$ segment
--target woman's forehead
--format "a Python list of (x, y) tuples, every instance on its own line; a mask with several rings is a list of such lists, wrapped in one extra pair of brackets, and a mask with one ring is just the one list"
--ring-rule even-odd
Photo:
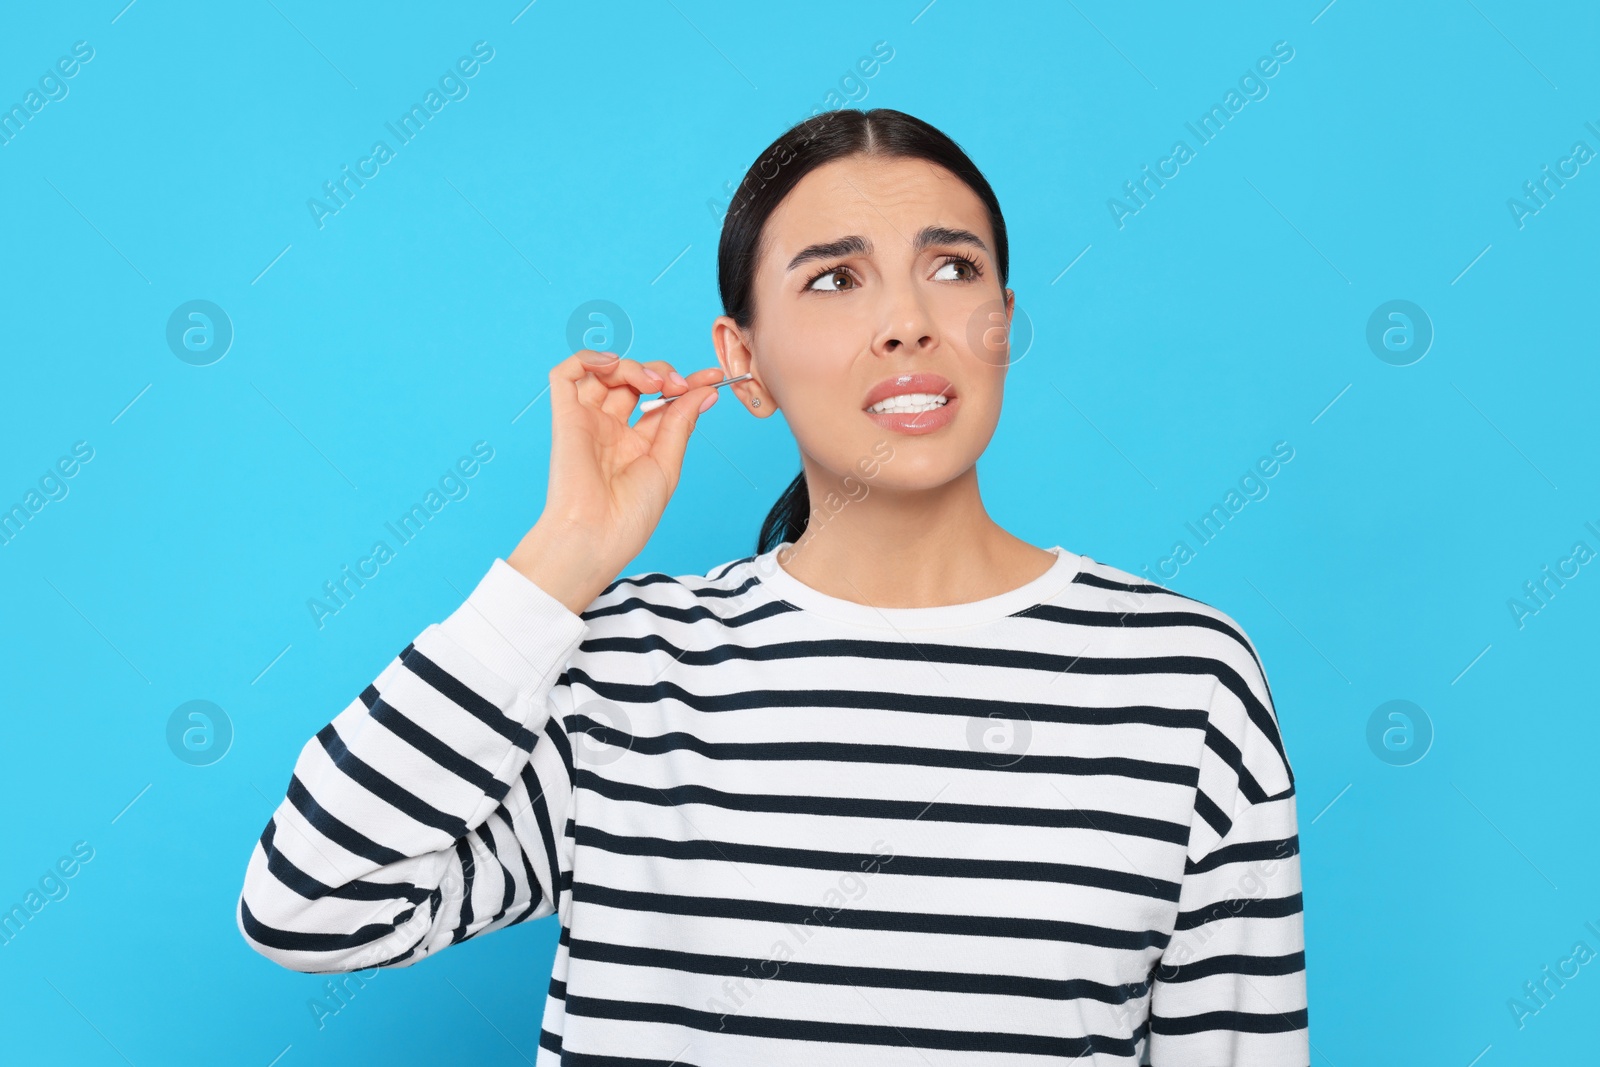
[(848, 157), (817, 167), (798, 182), (767, 220), (764, 260), (777, 260), (779, 270), (803, 247), (852, 235), (900, 235), (906, 239), (929, 225), (973, 230), (992, 248), (987, 212), (981, 201), (966, 184), (939, 165), (920, 159), (876, 159)]

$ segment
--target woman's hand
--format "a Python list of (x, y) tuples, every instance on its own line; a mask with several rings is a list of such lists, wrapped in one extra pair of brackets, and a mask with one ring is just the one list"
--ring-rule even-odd
[[(645, 546), (677, 485), (688, 439), (702, 410), (717, 400), (714, 385), (725, 377), (719, 368), (702, 369), (682, 379), (667, 361), (644, 363), (583, 349), (554, 367), (549, 375), (552, 410), (551, 466), (544, 513), (506, 561), (575, 612), (581, 612)], [(683, 397), (646, 413), (631, 427), (628, 422), (642, 393)]]

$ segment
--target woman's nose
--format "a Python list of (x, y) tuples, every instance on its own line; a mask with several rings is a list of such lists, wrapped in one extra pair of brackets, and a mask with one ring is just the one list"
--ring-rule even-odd
[(911, 286), (892, 293), (887, 297), (889, 304), (885, 311), (886, 323), (879, 345), (887, 353), (897, 353), (907, 346), (917, 351), (932, 347), (936, 340), (933, 320), (920, 296)]

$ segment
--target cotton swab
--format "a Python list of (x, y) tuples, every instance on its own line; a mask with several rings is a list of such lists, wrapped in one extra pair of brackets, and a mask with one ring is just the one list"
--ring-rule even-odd
[[(679, 398), (682, 394), (678, 396), (651, 399), (642, 403), (639, 409), (642, 414), (648, 413), (656, 408)], [(714, 384), (717, 388), (753, 378), (752, 372), (740, 375)]]

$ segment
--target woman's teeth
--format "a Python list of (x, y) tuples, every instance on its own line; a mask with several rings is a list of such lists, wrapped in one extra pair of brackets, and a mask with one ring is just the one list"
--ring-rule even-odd
[(890, 397), (871, 406), (866, 410), (870, 413), (917, 413), (943, 406), (947, 403), (947, 397), (939, 394), (913, 393)]

